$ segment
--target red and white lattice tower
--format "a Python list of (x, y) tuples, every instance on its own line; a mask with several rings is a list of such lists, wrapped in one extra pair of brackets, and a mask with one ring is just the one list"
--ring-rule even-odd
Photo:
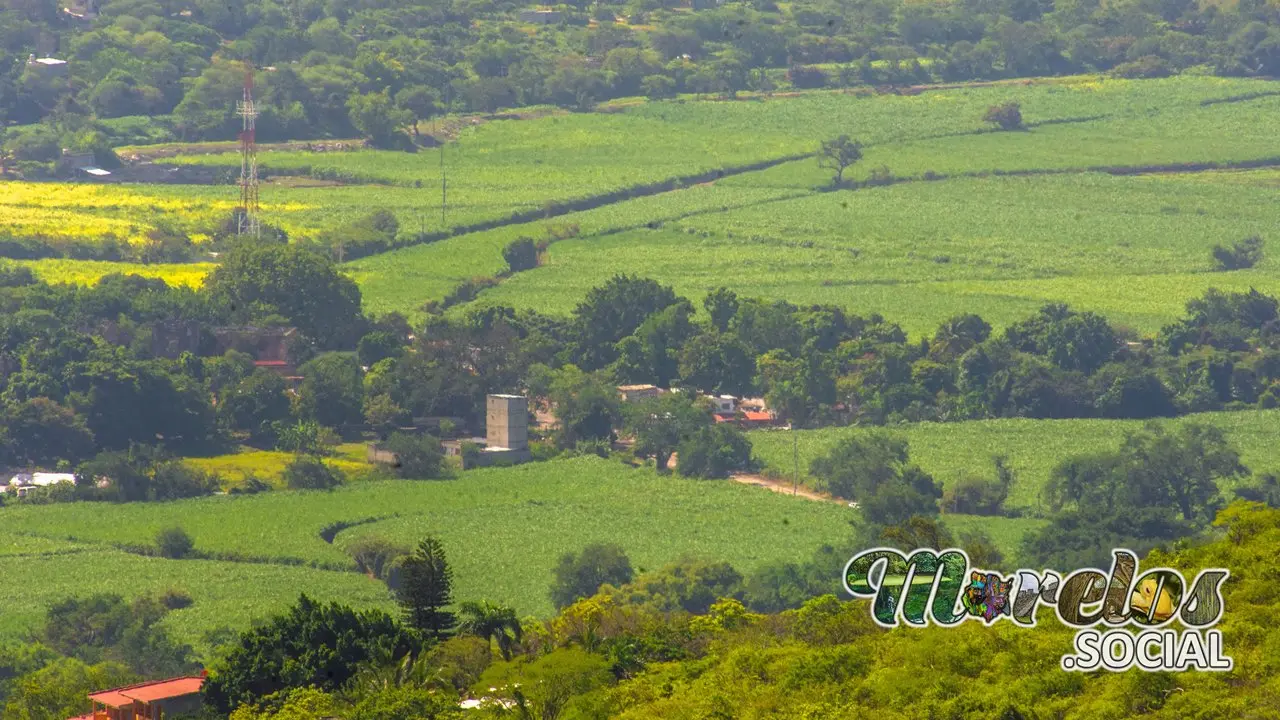
[(260, 237), (259, 206), (259, 184), (257, 167), (255, 129), (255, 120), (258, 114), (252, 97), (253, 83), (253, 71), (251, 66), (246, 70), (243, 100), (237, 104), (237, 113), (242, 119), (242, 130), (240, 137), (242, 164), (239, 184), (241, 192), (237, 233), (240, 237), (251, 236), (256, 239)]

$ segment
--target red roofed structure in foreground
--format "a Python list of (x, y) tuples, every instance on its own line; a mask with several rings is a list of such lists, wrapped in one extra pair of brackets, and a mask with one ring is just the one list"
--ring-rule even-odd
[(206, 677), (203, 675), (173, 678), (92, 693), (88, 696), (93, 704), (93, 713), (68, 720), (161, 720), (167, 716), (196, 712), (201, 704), (200, 692)]

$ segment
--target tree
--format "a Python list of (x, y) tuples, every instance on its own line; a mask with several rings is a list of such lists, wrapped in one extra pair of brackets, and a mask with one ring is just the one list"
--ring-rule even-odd
[(821, 142), (818, 154), (818, 161), (819, 167), (833, 170), (835, 174), (833, 178), (833, 185), (840, 185), (843, 181), (843, 174), (846, 169), (862, 158), (862, 146), (860, 142), (852, 140), (846, 135), (841, 135), (834, 139)]
[(1218, 269), (1226, 271), (1250, 268), (1260, 262), (1263, 256), (1263, 239), (1257, 235), (1252, 235), (1236, 243), (1232, 247), (1228, 248), (1221, 245), (1215, 245), (1212, 251)]
[(597, 544), (586, 545), (580, 554), (567, 553), (562, 556), (553, 572), (555, 577), (550, 590), (551, 599), (557, 608), (564, 608), (583, 598), (593, 596), (603, 584), (620, 586), (632, 581), (633, 573), (631, 563), (622, 548), (614, 544)]
[(488, 641), (492, 639), (497, 642), (501, 656), (505, 660), (510, 661), (512, 648), (522, 639), (522, 626), (513, 609), (507, 606), (494, 604), (487, 601), (465, 601), (459, 607), (461, 617), (458, 628), (460, 632), (477, 636)]
[(356, 359), (348, 355), (336, 354), (322, 355), (302, 366), (299, 370), (304, 379), (300, 386), (298, 406), (301, 414), (325, 426), (338, 428), (360, 423), (363, 418), (363, 379), (361, 370)]
[(413, 122), (415, 116), (411, 111), (398, 108), (392, 102), (386, 89), (380, 92), (351, 96), (347, 102), (351, 125), (359, 131), (373, 146), (383, 148), (394, 148), (403, 136), (400, 132), (401, 128)]
[(641, 93), (651, 101), (656, 101), (676, 97), (676, 83), (672, 78), (659, 74), (644, 76), (641, 81)]
[(398, 428), (406, 424), (412, 420), (410, 413), (401, 407), (386, 393), (367, 395), (364, 402), (364, 418), (380, 439), (386, 439)]
[(226, 655), (215, 663), (203, 689), (206, 703), (216, 711), (224, 714), (241, 705), (256, 704), (275, 693), (311, 686), (327, 693), (339, 690), (365, 665), (375, 658), (388, 657), (398, 661), (416, 648), (413, 638), (387, 614), (377, 610), (359, 611), (335, 603), (323, 604), (313, 601), (304, 594), (293, 608), (240, 635)]
[(896, 525), (915, 515), (933, 516), (937, 514), (937, 499), (943, 494), (935, 481), (918, 467), (909, 463), (908, 447), (905, 440), (877, 432), (847, 437), (836, 445), (828, 455), (813, 460), (809, 471), (818, 478), (829, 492), (838, 497), (858, 500), (863, 509), (863, 515), (882, 525)]
[(60, 460), (75, 464), (93, 454), (94, 437), (81, 417), (76, 416), (74, 412), (45, 397), (36, 397), (7, 408), (0, 415), (0, 456), (16, 465), (30, 467), (56, 465)]
[(400, 566), (400, 583), (396, 593), (405, 614), (406, 621), (431, 641), (438, 642), (452, 636), (457, 621), (454, 613), (446, 609), (452, 602), (452, 572), (448, 564), (441, 541), (431, 536), (423, 539), (414, 553), (403, 560)]
[(728, 331), (731, 322), (737, 313), (740, 305), (736, 294), (727, 288), (720, 287), (706, 295), (703, 301), (703, 307), (707, 311), (711, 325), (718, 331), (722, 333)]
[(405, 342), (394, 333), (383, 330), (374, 330), (364, 335), (360, 340), (357, 346), (357, 357), (361, 365), (371, 368), (379, 362), (385, 359), (399, 356), (404, 350)]
[(678, 372), (683, 385), (715, 395), (727, 394), (741, 396), (751, 391), (756, 370), (756, 366), (749, 349), (732, 334), (708, 332), (694, 336), (684, 343), (679, 356)]
[(351, 347), (363, 332), (364, 319), (360, 311), (360, 291), (354, 282), (338, 272), (330, 260), (299, 245), (263, 245), (243, 244), (232, 247), (204, 283), (214, 305), (229, 308), (235, 321), (251, 323), (271, 315), (283, 316), (308, 338), (312, 338), (323, 348)]
[(394, 433), (386, 444), (387, 449), (396, 455), (395, 473), (398, 477), (410, 479), (434, 479), (444, 476), (444, 456), (441, 443), (436, 437), (429, 435), (416, 436), (403, 433)]
[(89, 665), (75, 658), (61, 657), (28, 674), (16, 679), (5, 705), (5, 716), (23, 720), (28, 718), (32, 720), (73, 717), (90, 712), (91, 704), (87, 697), (89, 693), (106, 688), (120, 687), (136, 680), (136, 676), (125, 665), (115, 662), (106, 662)]
[(625, 429), (634, 439), (633, 451), (637, 457), (654, 458), (658, 471), (665, 473), (670, 456), (684, 440), (711, 424), (712, 419), (706, 409), (698, 406), (694, 397), (686, 393), (667, 393), (662, 395), (627, 404), (624, 414), (626, 418)]
[(625, 275), (616, 275), (604, 284), (589, 291), (585, 299), (574, 309), (574, 322), (577, 338), (575, 353), (581, 368), (589, 371), (603, 368), (616, 359), (616, 343), (635, 332), (648, 317), (676, 303), (678, 298), (670, 287), (663, 286), (653, 280)]
[(538, 264), (538, 249), (533, 240), (526, 237), (521, 237), (507, 245), (503, 251), (503, 258), (507, 262), (509, 273), (515, 273), (536, 268)]
[(558, 371), (550, 386), (549, 395), (559, 426), (556, 443), (563, 449), (571, 448), (583, 440), (602, 440), (610, 442), (615, 438), (615, 428), (622, 418), (621, 403), (616, 388), (595, 375), (586, 373), (571, 365)]
[(1008, 131), (1020, 129), (1023, 125), (1023, 120), (1020, 110), (1020, 104), (1014, 100), (997, 105), (990, 106), (983, 117), (983, 121), (995, 124), (1003, 130)]
[(156, 546), (161, 556), (170, 559), (182, 559), (188, 557), (194, 550), (194, 540), (180, 527), (175, 526), (161, 530), (156, 537)]
[(219, 414), (235, 429), (249, 432), (252, 443), (269, 447), (275, 443), (278, 424), (287, 422), (291, 416), (291, 405), (285, 381), (277, 374), (259, 367), (253, 373), (233, 387), (224, 392), (218, 407)]
[(737, 427), (726, 423), (702, 428), (685, 438), (678, 446), (678, 471), (683, 476), (715, 479), (729, 477), (733, 472), (749, 470), (752, 465), (752, 442)]
[(413, 119), (413, 132), (415, 136), (419, 135), (418, 124), (438, 114), (442, 111), (439, 94), (434, 89), (419, 85), (411, 85), (402, 89), (397, 93), (395, 98), (397, 106), (404, 111), (410, 113)]

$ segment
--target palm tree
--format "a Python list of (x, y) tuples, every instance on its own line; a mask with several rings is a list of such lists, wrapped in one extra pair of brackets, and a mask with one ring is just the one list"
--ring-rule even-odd
[(458, 630), (487, 640), (492, 638), (497, 642), (500, 652), (504, 660), (510, 660), (513, 646), (522, 639), (522, 627), (513, 608), (484, 601), (480, 602), (466, 601), (459, 606), (461, 619)]

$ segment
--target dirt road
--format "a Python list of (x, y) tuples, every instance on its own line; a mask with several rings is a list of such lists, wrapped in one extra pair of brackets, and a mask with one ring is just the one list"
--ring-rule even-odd
[[(777, 493), (789, 495), (793, 494), (793, 487), (792, 483), (768, 478), (760, 475), (750, 474), (737, 474), (732, 476), (732, 481), (764, 488)], [(794, 492), (796, 496), (802, 497), (810, 500), (847, 505), (845, 501), (839, 500), (801, 487)]]

